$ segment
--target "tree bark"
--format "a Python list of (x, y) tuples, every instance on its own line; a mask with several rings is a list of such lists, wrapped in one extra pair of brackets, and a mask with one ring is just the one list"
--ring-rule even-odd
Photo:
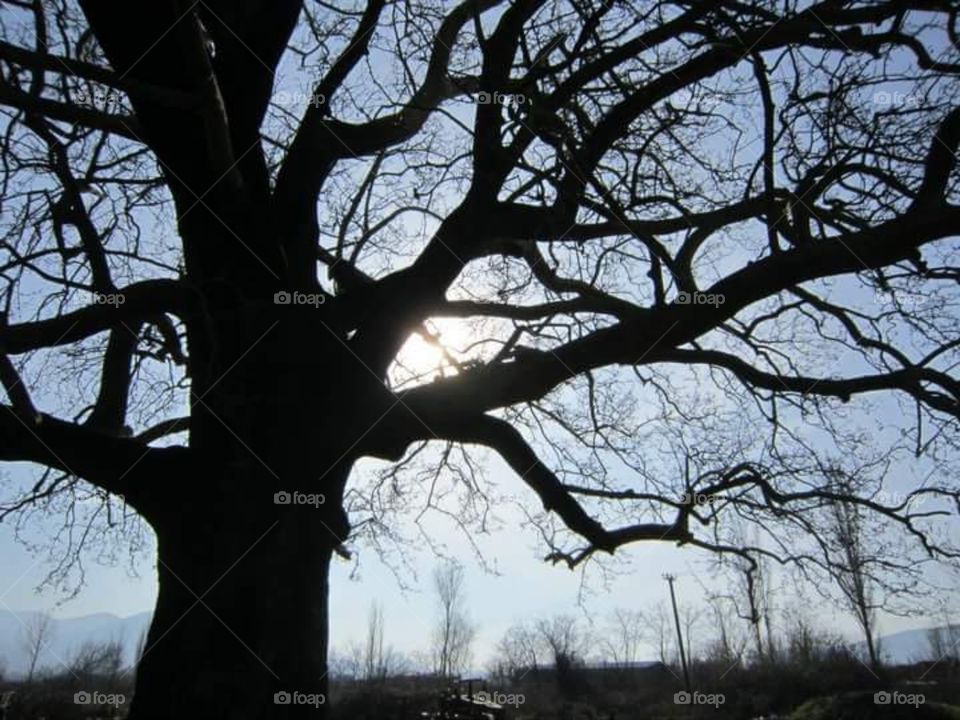
[(337, 542), (331, 513), (321, 506), (267, 504), (238, 488), (238, 498), (226, 498), (219, 507), (210, 507), (200, 494), (180, 522), (158, 528), (158, 562), (159, 594), (146, 648), (139, 666), (131, 720), (154, 720), (193, 717), (208, 719), (257, 720), (272, 718), (326, 718), (328, 619), (328, 569)]
[(208, 296), (207, 310), (213, 332), (191, 343), (193, 374), (190, 445), (196, 468), (188, 476), (171, 478), (165, 492), (146, 499), (140, 509), (155, 529), (158, 540), (159, 595), (131, 706), (131, 720), (186, 718), (260, 720), (327, 716), (328, 574), (332, 553), (348, 538), (349, 526), (342, 505), (343, 489), (355, 456), (350, 452), (372, 421), (367, 412), (380, 406), (363, 402), (363, 393), (372, 388), (384, 393), (383, 385), (354, 360), (324, 323), (323, 309), (274, 305), (271, 287), (248, 290), (239, 304)]

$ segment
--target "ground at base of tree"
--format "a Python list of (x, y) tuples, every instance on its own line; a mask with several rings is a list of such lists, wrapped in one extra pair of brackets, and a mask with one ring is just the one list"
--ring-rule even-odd
[(938, 703), (925, 703), (919, 706), (909, 705), (876, 705), (872, 693), (846, 693), (829, 697), (810, 700), (798, 708), (789, 716), (789, 720), (893, 720), (901, 718), (915, 720), (960, 720), (960, 707)]

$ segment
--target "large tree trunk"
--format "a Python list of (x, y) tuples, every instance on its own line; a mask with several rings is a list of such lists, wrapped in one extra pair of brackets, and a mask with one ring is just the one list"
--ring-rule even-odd
[(159, 596), (143, 659), (139, 666), (131, 716), (134, 720), (185, 718), (248, 720), (271, 718), (325, 717), (327, 636), (328, 571), (335, 540), (328, 512), (321, 507), (267, 504), (262, 494), (238, 486), (237, 495), (218, 507), (208, 507), (200, 492), (194, 500), (195, 516), (185, 513), (179, 524), (159, 529)]
[[(157, 532), (159, 595), (145, 653), (139, 667), (131, 720), (190, 718), (248, 720), (326, 716), (328, 619), (328, 572), (332, 554), (350, 532), (342, 505), (343, 489), (354, 457), (349, 454), (370, 421), (356, 407), (365, 408), (363, 389), (384, 387), (352, 358), (344, 357), (343, 345), (318, 323), (324, 315), (316, 308), (275, 307), (269, 295), (258, 300), (254, 308), (209, 302), (214, 325), (222, 330), (192, 343), (194, 368), (190, 445), (199, 460), (195, 477), (171, 478), (163, 499), (141, 509)], [(277, 492), (310, 494), (314, 503), (275, 503)]]

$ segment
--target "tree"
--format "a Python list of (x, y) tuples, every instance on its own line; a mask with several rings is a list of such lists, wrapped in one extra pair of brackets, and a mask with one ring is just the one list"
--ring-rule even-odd
[(713, 595), (708, 597), (709, 608), (712, 612), (712, 625), (715, 630), (709, 646), (704, 655), (705, 659), (721, 663), (724, 669), (741, 664), (749, 638), (728, 621), (733, 617), (737, 617), (735, 604), (729, 597)]
[[(553, 562), (581, 567), (634, 542), (664, 542), (797, 564), (823, 563), (809, 516), (838, 498), (820, 472), (826, 459), (861, 460), (877, 451), (931, 465), (931, 475), (908, 492), (934, 509), (875, 501), (874, 487), (848, 499), (908, 538), (917, 561), (958, 556), (941, 524), (955, 519), (957, 488), (948, 471), (960, 409), (955, 340), (958, 108), (956, 15), (948, 2), (570, 2), (467, 0), (451, 6), (371, 0), (358, 6), (285, 0), (119, 3), (102, 0), (15, 1), (0, 8), (0, 62), (3, 320), (0, 330), (0, 459), (47, 468), (10, 492), (2, 514), (63, 511), (81, 543), (128, 538), (141, 518), (157, 535), (159, 595), (131, 709), (132, 720), (193, 715), (253, 718), (322, 717), (326, 708), (273, 702), (277, 692), (326, 693), (328, 568), (361, 531), (395, 532), (385, 517), (347, 515), (347, 484), (360, 459), (376, 458), (410, 468), (428, 442), (441, 451), (436, 470), (452, 473), (476, 527), (485, 527), (484, 499), (462, 447), (486, 447), (501, 455), (528, 491), (522, 501)], [(727, 531), (733, 515), (764, 528), (763, 543), (736, 545)], [(903, 407), (886, 415), (900, 432), (872, 432), (869, 398)], [(434, 486), (398, 477), (390, 497), (403, 508)], [(440, 350), (428, 369), (402, 355), (412, 335)], [(443, 318), (474, 333), (464, 348), (450, 347), (435, 331)], [(688, 475), (670, 462), (678, 439), (700, 464)]]
[(575, 689), (574, 669), (585, 661), (589, 637), (575, 617), (568, 615), (558, 615), (531, 623), (522, 623), (511, 626), (497, 645), (497, 658), (495, 666), (498, 675), (505, 679), (516, 681), (544, 667), (553, 667), (558, 688), (565, 693)]
[[(719, 622), (720, 609), (726, 604), (732, 606), (735, 616), (748, 624), (753, 643), (756, 660), (761, 663), (765, 661), (771, 662), (776, 659), (776, 645), (774, 641), (772, 589), (773, 580), (768, 557), (762, 556), (756, 558), (733, 555), (728, 558), (721, 558), (720, 562), (726, 566), (726, 584), (729, 589), (727, 593), (712, 593), (710, 597), (711, 603)], [(721, 624), (721, 628), (726, 630), (726, 626)]]
[(385, 643), (385, 632), (384, 611), (380, 602), (374, 601), (370, 607), (366, 635), (362, 643), (351, 643), (343, 654), (332, 652), (328, 663), (332, 677), (363, 681), (368, 687), (380, 691), (387, 679), (394, 676), (411, 670), (411, 661)]
[(611, 614), (609, 621), (609, 630), (606, 639), (603, 644), (607, 654), (616, 666), (629, 667), (641, 659), (640, 648), (644, 641), (646, 619), (641, 611), (619, 608), (615, 608)]
[(936, 625), (927, 631), (927, 642), (929, 650), (929, 659), (935, 662), (949, 658), (955, 660), (960, 659), (960, 627), (954, 619), (954, 613), (949, 602), (946, 598), (940, 598), (935, 611), (931, 613), (932, 618)]
[(661, 601), (644, 613), (648, 641), (657, 651), (657, 658), (664, 665), (679, 664), (679, 652), (676, 642), (676, 634), (673, 619), (665, 603)]
[(518, 680), (531, 671), (536, 672), (540, 667), (540, 660), (542, 654), (536, 631), (525, 624), (521, 623), (510, 627), (498, 643), (495, 664), (495, 674), (503, 680), (510, 682)]
[(557, 690), (563, 696), (575, 696), (583, 688), (575, 670), (585, 662), (588, 643), (587, 633), (582, 630), (576, 618), (569, 615), (560, 615), (536, 621), (535, 628), (540, 643), (546, 655), (552, 660)]
[(31, 616), (21, 629), (21, 647), (26, 657), (27, 665), (27, 672), (26, 683), (32, 682), (39, 665), (40, 659), (44, 651), (48, 648), (53, 636), (52, 618), (44, 612)]
[(107, 687), (115, 686), (123, 669), (123, 651), (122, 644), (116, 640), (103, 642), (85, 641), (72, 653), (67, 662), (67, 669), (71, 676), (89, 687), (103, 687), (94, 683), (107, 683)]
[(863, 519), (858, 507), (839, 502), (831, 507), (833, 523), (830, 529), (843, 557), (843, 565), (835, 575), (846, 606), (853, 614), (864, 636), (869, 663), (872, 670), (879, 671), (881, 667), (876, 635), (877, 605), (868, 565), (877, 560), (868, 555), (865, 533), (869, 532), (863, 525)]
[(456, 676), (465, 670), (470, 661), (472, 644), (477, 630), (471, 623), (465, 609), (464, 573), (461, 565), (449, 561), (435, 568), (433, 578), (435, 591), (437, 596), (438, 612), (432, 640), (432, 651), (434, 670), (440, 677), (449, 678)]
[(383, 608), (377, 603), (372, 603), (370, 610), (367, 635), (364, 647), (363, 662), (363, 678), (370, 683), (376, 683), (383, 680), (386, 674), (385, 665), (384, 631)]

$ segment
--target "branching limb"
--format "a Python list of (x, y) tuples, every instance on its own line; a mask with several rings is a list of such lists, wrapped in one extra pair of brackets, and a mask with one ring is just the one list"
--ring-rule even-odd
[(97, 431), (43, 414), (31, 425), (10, 406), (0, 406), (0, 459), (7, 461), (29, 461), (57, 469), (84, 479), (109, 492), (127, 497), (134, 506), (146, 500), (150, 492), (157, 492), (158, 486), (166, 477), (175, 477), (184, 471), (189, 453), (185, 448), (152, 448), (134, 440), (106, 435)]

